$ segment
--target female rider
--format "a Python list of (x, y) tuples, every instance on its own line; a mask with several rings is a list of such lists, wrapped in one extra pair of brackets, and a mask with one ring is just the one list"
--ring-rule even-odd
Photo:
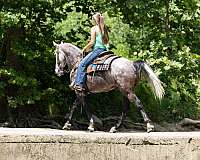
[(109, 39), (108, 32), (104, 22), (104, 17), (99, 13), (97, 13), (92, 16), (92, 22), (94, 26), (91, 29), (91, 38), (88, 44), (83, 48), (82, 52), (86, 52), (90, 50), (92, 47), (92, 51), (85, 57), (83, 59), (80, 63), (78, 67), (76, 78), (74, 84), (71, 84), (71, 88), (72, 86), (75, 90), (82, 91), (86, 89), (84, 87), (86, 79), (86, 74), (85, 70), (88, 65), (96, 58), (97, 58), (100, 53), (107, 50), (106, 47), (107, 43), (108, 45)]

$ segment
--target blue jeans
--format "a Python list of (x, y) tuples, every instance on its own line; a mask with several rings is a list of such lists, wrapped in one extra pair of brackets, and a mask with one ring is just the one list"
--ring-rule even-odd
[(100, 48), (96, 48), (85, 57), (83, 58), (78, 67), (77, 74), (75, 81), (75, 85), (79, 85), (79, 86), (83, 87), (84, 83), (85, 85), (86, 78), (86, 74), (85, 70), (88, 65), (95, 59), (104, 51), (106, 51), (106, 49)]

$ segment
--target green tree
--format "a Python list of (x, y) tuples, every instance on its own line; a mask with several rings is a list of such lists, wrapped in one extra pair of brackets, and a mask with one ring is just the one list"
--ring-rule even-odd
[[(161, 104), (154, 100), (152, 94), (145, 83), (140, 84), (136, 91), (139, 96), (154, 120), (178, 120), (184, 117), (199, 118), (200, 98), (200, 88), (199, 73), (200, 69), (199, 52), (200, 34), (199, 30), (200, 22), (200, 2), (195, 0), (189, 1), (167, 0), (163, 1), (143, 0), (144, 1), (136, 0), (99, 0), (73, 0), (75, 1), (63, 0), (56, 1), (52, 0), (21, 1), (12, 0), (6, 1), (0, 1), (0, 75), (0, 109), (3, 113), (13, 107), (17, 108), (31, 106), (41, 109), (44, 114), (49, 115), (57, 113), (64, 115), (74, 98), (74, 94), (68, 89), (69, 79), (69, 75), (59, 78), (54, 75), (55, 58), (53, 54), (54, 50), (52, 42), (63, 40), (74, 44), (80, 47), (85, 45), (90, 35), (90, 22), (91, 16), (94, 12), (99, 11), (103, 13), (110, 32), (110, 48), (118, 55), (134, 60), (142, 59), (148, 62), (163, 82), (166, 90), (166, 95)], [(101, 106), (98, 102), (100, 95), (96, 98), (92, 98), (92, 103), (100, 116), (107, 116), (114, 110), (106, 108), (106, 114), (101, 113)], [(113, 102), (108, 102), (109, 93), (102, 97), (103, 101), (109, 106)], [(116, 99), (116, 111), (120, 110), (121, 101)], [(112, 92), (111, 97), (120, 97), (117, 92)], [(7, 114), (0, 114), (2, 117)]]

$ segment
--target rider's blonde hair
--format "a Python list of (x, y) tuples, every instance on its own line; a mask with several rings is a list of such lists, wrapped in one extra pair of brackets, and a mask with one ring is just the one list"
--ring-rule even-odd
[(97, 13), (99, 12), (95, 13), (92, 17), (95, 21), (98, 26), (100, 31), (102, 35), (102, 40), (104, 44), (108, 44), (109, 40), (108, 31), (104, 21), (104, 17), (99, 13)]

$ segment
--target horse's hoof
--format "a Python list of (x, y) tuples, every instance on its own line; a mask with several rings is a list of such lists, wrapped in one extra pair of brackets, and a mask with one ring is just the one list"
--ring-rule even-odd
[(62, 129), (65, 130), (70, 130), (71, 128), (71, 124), (69, 123), (65, 123), (65, 124)]
[(147, 123), (147, 133), (149, 133), (154, 130), (154, 125), (152, 125), (149, 123)]
[(112, 133), (116, 133), (117, 131), (116, 127), (112, 127), (109, 132)]
[(94, 127), (93, 126), (89, 126), (88, 129), (89, 132), (94, 132)]

